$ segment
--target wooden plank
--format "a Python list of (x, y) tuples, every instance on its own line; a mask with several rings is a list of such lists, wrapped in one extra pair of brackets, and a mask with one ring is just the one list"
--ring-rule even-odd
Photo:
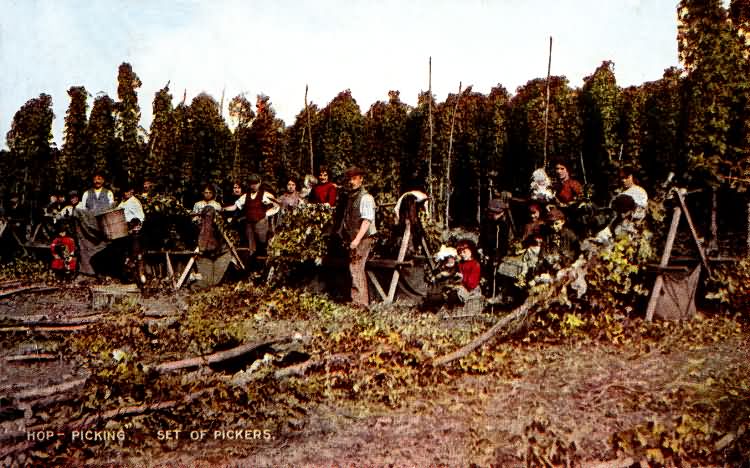
[[(682, 210), (680, 207), (674, 207), (672, 219), (665, 246), (659, 266), (665, 268), (668, 264), (672, 249), (680, 219)], [(660, 273), (656, 279), (646, 311), (646, 321), (652, 321), (656, 305), (663, 286), (663, 277)]]
[[(397, 262), (403, 262), (410, 240), (411, 231), (410, 233), (411, 224), (408, 218), (405, 222), (405, 229), (400, 250), (398, 255)], [(392, 303), (395, 296), (396, 288), (400, 274), (398, 269), (395, 268), (391, 281), (388, 293), (388, 298), (384, 301), (387, 303)]]
[(436, 267), (436, 266), (431, 253), (424, 237), (424, 235), (421, 240), (421, 243), (430, 266), (431, 270), (435, 271)]
[(263, 347), (279, 343), (290, 341), (292, 337), (282, 337), (260, 342), (244, 344), (230, 349), (206, 355), (196, 357), (161, 363), (157, 365), (153, 368), (157, 373), (161, 374), (183, 369), (187, 368), (198, 367), (217, 363), (242, 356)]
[(244, 270), (245, 266), (240, 258), (236, 249), (234, 245), (224, 231), (220, 231), (232, 255), (240, 269)]
[(656, 264), (647, 264), (646, 267), (648, 270), (655, 271), (663, 272), (667, 271), (682, 272), (686, 272), (690, 270), (685, 265), (677, 266), (673, 265), (663, 266)]
[(28, 243), (33, 243), (35, 240), (42, 225), (43, 224), (39, 223), (34, 230), (32, 237), (29, 239)]
[(387, 296), (378, 281), (374, 274), (370, 271), (366, 271), (367, 275), (375, 287), (376, 290), (381, 297), (383, 301), (387, 301)]
[(29, 254), (24, 244), (20, 239), (17, 234), (13, 229), (11, 229), (11, 233), (14, 238), (17, 242), (23, 251), (24, 252), (24, 256), (28, 256)]
[(195, 262), (196, 257), (199, 251), (198, 247), (195, 248), (194, 254), (189, 260), (178, 281), (175, 285), (175, 290), (179, 290), (186, 279), (192, 267)]
[(678, 199), (683, 210), (693, 239), (700, 255), (701, 260), (709, 275), (711, 275), (711, 270), (708, 263), (705, 252), (702, 245), (699, 240), (696, 230), (689, 212), (686, 205), (683, 194), (679, 191), (677, 191)]
[(367, 260), (367, 267), (393, 269), (402, 266), (414, 266), (414, 263), (411, 261), (404, 261), (400, 262), (396, 260), (384, 259), (378, 258)]
[(167, 278), (172, 284), (174, 287), (174, 276), (175, 278), (174, 269), (171, 261), (169, 252), (164, 253), (166, 257), (167, 277)]
[[(715, 262), (719, 263), (726, 262), (737, 262), (742, 260), (742, 257), (732, 256), (708, 256), (707, 259), (710, 262)], [(698, 261), (700, 259), (696, 257), (686, 256), (678, 256), (676, 255), (671, 257), (671, 261), (676, 262)]]

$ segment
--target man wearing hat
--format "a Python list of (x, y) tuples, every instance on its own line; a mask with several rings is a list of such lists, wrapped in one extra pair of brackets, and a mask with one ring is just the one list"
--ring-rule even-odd
[(349, 190), (343, 215), (338, 231), (346, 246), (350, 251), (350, 262), (349, 267), (352, 281), (351, 292), (351, 299), (356, 304), (365, 307), (369, 305), (369, 295), (366, 275), (365, 271), (367, 259), (371, 250), (374, 236), (376, 232), (375, 221), (375, 213), (376, 207), (374, 199), (363, 187), (364, 171), (357, 167), (352, 167), (344, 173), (349, 185)]
[[(487, 210), (480, 227), (479, 246), (484, 259), (483, 263), (483, 276), (486, 278), (493, 278), (491, 284), (495, 285), (494, 276), (497, 267), (508, 253), (509, 248), (514, 236), (511, 223), (508, 203), (500, 199), (491, 199), (488, 204)], [(487, 293), (493, 296), (496, 292), (488, 289)]]
[(80, 200), (79, 192), (75, 190), (71, 190), (68, 194), (68, 204), (64, 206), (56, 216), (56, 222), (62, 220), (68, 220), (72, 219), (74, 210), (76, 209), (79, 204)]
[(555, 271), (568, 266), (575, 260), (579, 252), (579, 243), (577, 238), (573, 231), (566, 226), (566, 216), (558, 207), (551, 207), (548, 212), (546, 219), (549, 232), (542, 251), (541, 256), (546, 266), (550, 267)]
[(489, 259), (494, 264), (498, 264), (507, 253), (511, 242), (514, 236), (511, 223), (508, 203), (500, 199), (493, 199), (488, 202), (487, 213), (483, 220), (480, 232), (479, 245), (485, 258)]
[(225, 211), (245, 210), (245, 216), (247, 224), (246, 231), (251, 256), (255, 253), (265, 250), (270, 231), (268, 218), (276, 214), (279, 210), (280, 206), (274, 195), (261, 187), (261, 177), (257, 174), (251, 174), (248, 179), (249, 191), (238, 198), (235, 204), (225, 208)]
[(111, 209), (114, 204), (114, 196), (111, 190), (104, 187), (104, 175), (100, 172), (95, 172), (93, 179), (93, 187), (86, 191), (82, 196), (80, 208), (93, 212), (95, 215)]

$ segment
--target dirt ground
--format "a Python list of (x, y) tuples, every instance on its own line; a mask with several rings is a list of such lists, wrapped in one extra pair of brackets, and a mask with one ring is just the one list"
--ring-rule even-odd
[[(638, 405), (644, 395), (673, 390), (668, 387), (682, 374), (685, 385), (696, 384), (716, 369), (732, 369), (741, 375), (750, 375), (750, 343), (747, 336), (693, 349), (656, 350), (650, 354), (633, 359), (626, 350), (611, 346), (588, 347), (556, 346), (539, 349), (540, 366), (514, 379), (499, 380), (491, 376), (467, 376), (430, 391), (425, 397), (411, 399), (400, 408), (370, 412), (361, 408), (323, 405), (312, 409), (299, 429), (285, 433), (275, 441), (255, 443), (252, 455), (246, 457), (247, 443), (186, 445), (180, 453), (166, 453), (157, 459), (157, 463), (190, 465), (197, 461), (218, 465), (259, 466), (372, 466), (524, 466), (529, 443), (529, 428), (534, 426), (538, 443), (561, 440), (567, 443), (573, 466), (627, 467), (642, 461), (648, 467), (648, 462), (617, 454), (611, 449), (610, 435), (640, 423), (654, 412)], [(585, 356), (586, 364), (582, 365), (570, 356)], [(680, 409), (663, 408), (661, 417)], [(545, 427), (554, 428), (554, 432), (544, 432)], [(226, 456), (229, 449), (238, 455)], [(128, 460), (137, 464), (144, 460)]]
[[(297, 419), (289, 421), (267, 439), (190, 441), (184, 438), (178, 443), (164, 445), (160, 452), (118, 454), (110, 450), (105, 458), (88, 461), (133, 466), (466, 466), (536, 466), (547, 455), (572, 466), (651, 466), (646, 460), (634, 458), (616, 450), (611, 436), (657, 418), (661, 421), (676, 420), (686, 409), (674, 395), (698, 389), (709, 392), (713, 383), (738, 377), (745, 382), (750, 374), (750, 334), (738, 324), (736, 333), (714, 342), (692, 344), (679, 341), (640, 352), (615, 343), (570, 340), (567, 344), (530, 344), (520, 348), (503, 342), (487, 346), (484, 356), (511, 371), (466, 373), (426, 388), (414, 388), (396, 407), (338, 400), (308, 405)], [(88, 369), (80, 362), (67, 362), (59, 359), (37, 362), (7, 362), (6, 357), (33, 352), (56, 353), (54, 332), (37, 334), (3, 333), (0, 349), (0, 411), (7, 402), (5, 396), (88, 376)], [(92, 315), (91, 298), (87, 289), (67, 289), (0, 299), (0, 317), (36, 318), (39, 322), (80, 318)], [(173, 297), (144, 301), (144, 308), (152, 310), (155, 317), (181, 306)], [(19, 414), (1, 412), (0, 435), (16, 430)], [(251, 421), (246, 428), (262, 428), (264, 421)], [(4, 459), (23, 464), (26, 458)]]

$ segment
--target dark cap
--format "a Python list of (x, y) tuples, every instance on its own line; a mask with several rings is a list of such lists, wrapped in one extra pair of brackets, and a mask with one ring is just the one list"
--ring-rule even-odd
[(359, 167), (353, 166), (346, 170), (345, 174), (344, 174), (347, 179), (351, 178), (355, 176), (363, 176), (365, 173), (365, 171)]
[(254, 173), (248, 177), (248, 184), (256, 184), (260, 183), (261, 179), (259, 175)]
[(76, 190), (70, 190), (72, 191), (68, 192), (68, 197), (80, 197), (79, 192)]
[(489, 201), (487, 208), (489, 212), (494, 213), (499, 213), (507, 210), (509, 206), (508, 203), (503, 201), (499, 199), (493, 199)]
[(547, 221), (553, 222), (559, 220), (563, 220), (563, 221), (567, 220), (565, 215), (559, 208), (555, 207), (551, 207), (548, 211), (547, 215), (546, 217)]
[(626, 194), (620, 194), (612, 201), (611, 205), (615, 212), (619, 214), (624, 214), (629, 212), (635, 210), (636, 206), (634, 199), (630, 196)]

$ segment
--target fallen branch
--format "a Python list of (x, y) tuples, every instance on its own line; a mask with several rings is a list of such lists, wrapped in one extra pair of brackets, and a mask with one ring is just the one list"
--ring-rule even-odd
[(353, 354), (350, 353), (341, 353), (325, 357), (318, 360), (310, 360), (294, 365), (277, 370), (274, 375), (278, 379), (294, 376), (303, 376), (308, 370), (325, 366), (338, 362), (348, 362)]
[(0, 291), (0, 297), (4, 297), (11, 296), (14, 294), (17, 294), (21, 292), (27, 291), (31, 289), (35, 289), (39, 287), (38, 285), (33, 285), (31, 286), (21, 286), (8, 289), (3, 289), (5, 290)]
[(6, 281), (0, 282), (0, 289), (4, 289), (13, 287), (17, 287), (23, 283), (23, 281), (19, 280), (10, 280)]
[(105, 412), (87, 416), (67, 424), (64, 427), (65, 430), (81, 429), (92, 425), (100, 421), (109, 419), (120, 416), (126, 416), (145, 413), (145, 412), (171, 408), (181, 404), (186, 404), (213, 390), (213, 388), (208, 388), (191, 393), (180, 399), (150, 404), (132, 406), (110, 410)]
[(55, 290), (60, 289), (55, 287), (46, 287), (43, 285), (35, 284), (37, 285), (32, 285), (16, 287), (0, 291), (0, 298), (5, 297), (24, 292), (31, 292), (33, 291), (38, 292)]
[(492, 327), (463, 347), (453, 352), (438, 358), (433, 361), (433, 366), (443, 366), (455, 360), (466, 356), (489, 340), (511, 323), (517, 319), (526, 315), (531, 307), (537, 303), (540, 299), (533, 299), (530, 297), (520, 306), (502, 318)]
[(86, 380), (85, 378), (70, 381), (59, 384), (41, 388), (35, 388), (23, 391), (13, 396), (13, 398), (20, 400), (29, 400), (31, 399), (45, 397), (68, 391), (85, 384)]
[(38, 326), (47, 327), (63, 327), (71, 325), (89, 324), (97, 322), (103, 318), (101, 314), (94, 314), (92, 315), (88, 315), (53, 321), (45, 320), (45, 316), (37, 316), (32, 319), (25, 318), (26, 320), (17, 318), (7, 317), (3, 317), (4, 320), (13, 320), (15, 326), (23, 326), (34, 327)]
[(58, 355), (47, 353), (35, 353), (31, 354), (27, 354), (7, 356), (3, 359), (8, 362), (15, 362), (36, 361), (53, 360), (58, 358)]
[(0, 328), (0, 332), (13, 332), (26, 331), (49, 332), (61, 332), (76, 331), (86, 329), (90, 323), (85, 324), (64, 326), (26, 326), (6, 327)]
[(241, 356), (268, 345), (286, 341), (291, 339), (291, 337), (284, 337), (262, 342), (246, 344), (227, 350), (208, 355), (168, 362), (157, 365), (154, 369), (158, 374), (170, 372), (186, 368), (189, 368), (218, 363), (224, 361)]

